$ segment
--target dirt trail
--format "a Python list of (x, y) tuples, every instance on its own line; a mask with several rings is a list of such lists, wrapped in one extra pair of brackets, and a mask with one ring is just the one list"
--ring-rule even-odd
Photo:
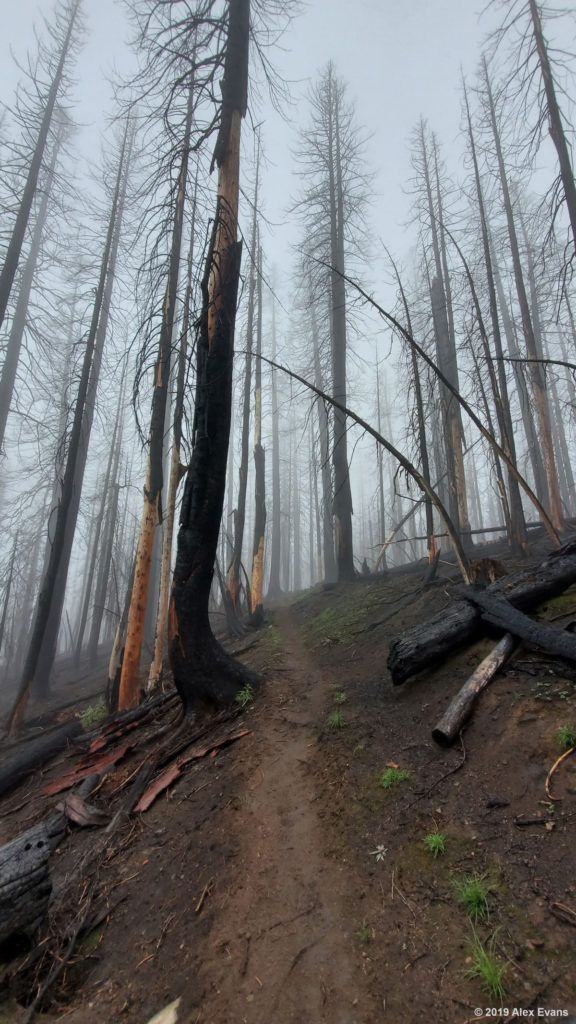
[[(202, 1021), (294, 1022), (303, 1020), (331, 1024), (357, 1024), (376, 1020), (375, 1009), (363, 996), (362, 959), (345, 909), (348, 886), (346, 867), (325, 856), (317, 810), (322, 797), (313, 778), (312, 763), (317, 756), (318, 728), (326, 716), (330, 701), (330, 681), (313, 667), (301, 643), (289, 609), (277, 612), (276, 621), (282, 639), (281, 694), (268, 694), (266, 716), (257, 716), (254, 739), (255, 758), (253, 771), (239, 795), (240, 809), (237, 819), (242, 851), (237, 874), (239, 882), (216, 921), (209, 945), (226, 947), (232, 961), (241, 964), (240, 975), (225, 964), (214, 973), (218, 962), (210, 961), (202, 969), (202, 980), (213, 993), (203, 1008)], [(249, 1015), (234, 1008), (250, 1006)]]

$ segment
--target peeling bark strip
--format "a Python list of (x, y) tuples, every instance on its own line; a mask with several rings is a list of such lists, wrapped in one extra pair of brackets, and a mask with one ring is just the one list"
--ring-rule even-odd
[(203, 306), (197, 343), (197, 372), (193, 448), (183, 496), (170, 615), (170, 654), (175, 683), (187, 713), (199, 702), (211, 704), (232, 700), (244, 685), (257, 682), (257, 677), (227, 654), (213, 636), (209, 621), (208, 606), (224, 500), (232, 398), (233, 341), (242, 244), (237, 242), (237, 229), (241, 120), (246, 110), (250, 0), (230, 0), (227, 44), (222, 85), (222, 117), (213, 162), (219, 169), (217, 212), (202, 285)]
[[(433, 666), (463, 644), (472, 641), (481, 631), (480, 610), (465, 601), (458, 601), (425, 622), (418, 625), (392, 641), (388, 659), (388, 666), (394, 685), (399, 685), (415, 674)], [(486, 593), (504, 597), (516, 608), (525, 609), (533, 608), (543, 601), (558, 595), (576, 582), (576, 545), (571, 544), (554, 553), (538, 567), (509, 575), (486, 588)]]

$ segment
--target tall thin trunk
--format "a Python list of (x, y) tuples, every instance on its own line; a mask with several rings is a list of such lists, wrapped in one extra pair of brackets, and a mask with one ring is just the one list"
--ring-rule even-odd
[(265, 539), (266, 510), (265, 475), (265, 453), (262, 443), (262, 387), (261, 378), (262, 328), (262, 251), (260, 247), (258, 266), (258, 313), (255, 376), (254, 451), (255, 477), (255, 508), (252, 565), (251, 597), (252, 625), (259, 624), (263, 616), (264, 549)]
[(172, 232), (166, 290), (163, 305), (151, 409), (148, 464), (132, 594), (120, 684), (119, 710), (127, 710), (136, 706), (140, 702), (141, 686), (140, 664), (145, 625), (155, 533), (159, 517), (164, 474), (163, 467), (165, 423), (168, 398), (171, 354), (179, 273), (186, 196), (193, 107), (193, 82), (189, 88), (186, 120), (182, 142), (179, 172), (174, 200)]
[(576, 189), (569, 147), (557, 98), (553, 75), (548, 55), (548, 48), (543, 35), (540, 14), (540, 8), (536, 0), (528, 0), (533, 29), (533, 34), (545, 91), (550, 134), (557, 152), (561, 178), (569, 216), (574, 244), (576, 249)]
[(86, 435), (87, 427), (88, 400), (99, 326), (105, 295), (110, 255), (117, 223), (118, 206), (120, 198), (125, 147), (124, 143), (101, 266), (99, 281), (94, 302), (91, 323), (87, 339), (69, 441), (66, 465), (63, 476), (60, 503), (58, 509), (53, 540), (42, 584), (37, 600), (34, 622), (17, 696), (7, 724), (11, 735), (16, 734), (24, 716), (31, 687), (36, 677), (53, 606), (53, 598), (66, 551), (69, 535), (69, 516), (74, 513), (77, 489), (83, 485), (78, 472), (80, 456), (87, 441)]
[(529, 368), (534, 396), (542, 451), (548, 491), (550, 518), (556, 530), (562, 530), (564, 523), (564, 519), (554, 455), (549, 408), (546, 390), (546, 383), (542, 368), (538, 361), (538, 350), (524, 282), (513, 210), (508, 181), (496, 116), (496, 110), (486, 63), (484, 59), (483, 72), (493, 137), (498, 164), (500, 181), (508, 229), (516, 288), (527, 352), (530, 359)]
[[(93, 595), (91, 624), (87, 648), (89, 661), (93, 664), (96, 660), (104, 611), (118, 509), (119, 485), (118, 475), (122, 448), (122, 427), (120, 411), (123, 394), (121, 389), (118, 407), (114, 438), (107, 470), (106, 484), (99, 513), (100, 519), (98, 533), (98, 539), (102, 533), (102, 543), (98, 545), (94, 553), (98, 560), (98, 572)], [(96, 557), (91, 564), (91, 579), (94, 580), (94, 570), (96, 563)]]
[(240, 575), (245, 527), (249, 448), (252, 360), (252, 355), (254, 332), (254, 314), (256, 294), (257, 262), (257, 230), (259, 167), (259, 153), (256, 155), (256, 176), (254, 192), (252, 229), (250, 257), (251, 259), (248, 304), (245, 368), (243, 395), (241, 450), (237, 504), (234, 516), (234, 543), (228, 578), (230, 592), (236, 613), (240, 610), (239, 606), (241, 590)]
[[(330, 432), (328, 411), (325, 404), (319, 400), (317, 404), (320, 450), (321, 479), (322, 487), (322, 532), (323, 542), (322, 546), (325, 582), (330, 583), (335, 582), (337, 578), (332, 511), (333, 499), (333, 487), (330, 454)], [(320, 349), (315, 308), (310, 288), (310, 308), (312, 343), (314, 366), (314, 384), (320, 390), (325, 390), (320, 360)]]
[[(418, 359), (414, 347), (409, 345), (415, 394), (418, 429), (418, 443), (423, 477), (427, 483), (431, 483), (426, 423), (424, 404)], [(427, 542), (429, 561), (433, 562), (436, 556), (436, 544), (434, 532), (433, 506), (430, 499), (427, 495), (424, 500), (425, 507)], [(388, 253), (400, 291), (406, 319), (406, 323), (409, 334), (413, 337), (410, 309), (407, 298), (396, 263)], [(385, 540), (385, 533), (382, 527), (381, 541)], [(381, 448), (379, 446), (380, 458), (382, 458)]]
[(0, 621), (0, 652), (4, 643), (4, 639), (12, 586), (19, 538), (19, 535), (17, 531), (14, 541), (8, 570), (2, 614)]
[(127, 186), (129, 165), (133, 139), (133, 129), (127, 121), (119, 162), (110, 222), (111, 240), (107, 246), (101, 269), (103, 284), (102, 298), (95, 326), (95, 341), (81, 430), (80, 444), (75, 459), (75, 473), (71, 503), (67, 513), (64, 543), (60, 556), (48, 620), (44, 634), (35, 680), (35, 684), (39, 693), (47, 693), (50, 685), (50, 677), (55, 657), (64, 603), (68, 574), (78, 515), (99, 383), (104, 347), (106, 341)]
[(27, 322), (28, 308), (49, 207), (56, 163), (61, 145), (61, 135), (59, 135), (54, 144), (43, 190), (31, 239), (29, 252), (23, 267), (18, 295), (6, 348), (0, 380), (0, 449), (3, 449), (7, 419), (10, 411), (23, 338)]
[[(330, 231), (331, 270), (330, 274), (333, 395), (340, 405), (347, 405), (347, 376), (346, 372), (347, 350), (344, 238), (344, 208), (338, 98), (335, 89), (333, 101), (329, 105), (329, 116), (333, 121), (329, 135)], [(347, 450), (346, 418), (339, 407), (333, 407), (333, 447), (332, 458), (334, 474), (334, 488), (333, 511), (335, 523), (337, 572), (339, 580), (349, 580), (355, 577), (352, 532), (352, 501)]]
[[(481, 180), (466, 88), (464, 86), (464, 94), (470, 151), (472, 157), (477, 200), (480, 218), (484, 260), (488, 289), (492, 339), (497, 360), (496, 367), (489, 361), (489, 367), (501, 445), (515, 464), (517, 460), (514, 433), (511, 414), (501, 334), (488, 228)], [(527, 538), (525, 521), (519, 486), (513, 474), (508, 470), (507, 479), (509, 498), (510, 520), (510, 543), (512, 548), (517, 551), (523, 550)]]
[(187, 268), (187, 284), (185, 294), (182, 327), (178, 352), (178, 366), (173, 421), (173, 431), (169, 483), (164, 522), (164, 540), (162, 554), (161, 577), (154, 651), (146, 689), (151, 692), (159, 686), (162, 680), (164, 657), (166, 647), (170, 591), (173, 538), (178, 484), (182, 475), (181, 454), (182, 432), (182, 421), (184, 409), (186, 373), (188, 350), (188, 339), (190, 328), (190, 307), (192, 298), (194, 245), (195, 241), (195, 214), (197, 197), (198, 173), (196, 173), (193, 201), (193, 210)]
[(62, 45), (58, 62), (49, 90), (34, 149), (31, 159), (18, 211), (7, 248), (4, 262), (0, 275), (0, 329), (3, 324), (15, 275), (19, 264), (23, 242), (37, 188), (39, 176), (57, 99), (63, 79), (65, 68), (72, 42), (81, 0), (73, 0), (70, 10), (67, 28)]
[[(276, 371), (271, 367), (271, 407), (272, 429), (272, 517), (270, 547), (270, 572), (268, 590), (268, 596), (276, 596), (281, 593), (280, 571), (281, 567), (281, 500), (280, 467), (279, 412)], [(276, 360), (276, 329), (274, 297), (272, 295), (272, 360)]]

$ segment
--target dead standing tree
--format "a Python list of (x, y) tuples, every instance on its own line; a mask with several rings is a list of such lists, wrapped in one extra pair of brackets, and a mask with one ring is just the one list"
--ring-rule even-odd
[(149, 435), (149, 453), (142, 516), (136, 556), (135, 568), (119, 694), (119, 709), (123, 711), (136, 707), (140, 700), (142, 684), (140, 668), (155, 533), (157, 525), (161, 520), (161, 497), (163, 486), (163, 465), (165, 422), (168, 397), (171, 355), (183, 230), (194, 100), (194, 83), (192, 79), (189, 88), (187, 111), (181, 147), (180, 167), (175, 190), (170, 257), (155, 368)]
[(241, 125), (247, 106), (250, 0), (229, 0), (220, 125), (213, 160), (219, 171), (216, 215), (202, 283), (203, 306), (198, 331), (196, 397), (192, 457), (187, 473), (182, 506), (170, 614), (170, 656), (176, 686), (187, 714), (199, 703), (212, 704), (231, 700), (248, 683), (256, 683), (255, 675), (228, 655), (214, 637), (209, 620), (208, 607), (224, 500), (232, 399), (233, 342), (242, 244), (237, 239)]
[(40, 173), (58, 96), (62, 88), (77, 29), (81, 0), (73, 0), (58, 8), (56, 18), (57, 24), (53, 35), (59, 42), (59, 50), (57, 60), (39, 126), (35, 144), (30, 160), (20, 203), (6, 251), (4, 263), (0, 272), (0, 327), (4, 320), (14, 280), (19, 263), (26, 230), (36, 193)]

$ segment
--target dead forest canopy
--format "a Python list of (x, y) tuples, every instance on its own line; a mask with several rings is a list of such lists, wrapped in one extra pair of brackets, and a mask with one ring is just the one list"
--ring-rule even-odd
[[(574, 58), (559, 41), (573, 38), (572, 12), (529, 0), (490, 4), (479, 61), (452, 84), (462, 103), (458, 140), (442, 138), (442, 127), (423, 118), (386, 144), (410, 151), (405, 250), (387, 244), (391, 229), (377, 214), (390, 152), (376, 154), (354, 81), (345, 81), (335, 63), (308, 68), (305, 94), (276, 71), (277, 47), (288, 44), (298, 5), (266, 0), (125, 1), (132, 39), (130, 74), (117, 79), (99, 161), (84, 158), (76, 99), (89, 27), (81, 0), (58, 0), (30, 39), (15, 96), (3, 96), (0, 119), (1, 541), (0, 650), (5, 712), (24, 695), (49, 696), (57, 666), (107, 666), (111, 681), (122, 671), (120, 703), (126, 708), (160, 685), (184, 641), (202, 665), (197, 636), (181, 641), (191, 617), (202, 630), (241, 632), (262, 622), (267, 601), (314, 586), (455, 554), (466, 580), (477, 547), (496, 541), (521, 557), (537, 528), (559, 541), (576, 515), (573, 457), (576, 434), (576, 295), (575, 291), (576, 193), (573, 174)], [(274, 186), (274, 138), (267, 134), (267, 112), (281, 108), (293, 138), (289, 188), (282, 187), (290, 240), (279, 252), (265, 202)], [(234, 158), (239, 162), (238, 218), (229, 188)], [(197, 573), (209, 590), (179, 593)], [(236, 293), (223, 296), (237, 263)]]

